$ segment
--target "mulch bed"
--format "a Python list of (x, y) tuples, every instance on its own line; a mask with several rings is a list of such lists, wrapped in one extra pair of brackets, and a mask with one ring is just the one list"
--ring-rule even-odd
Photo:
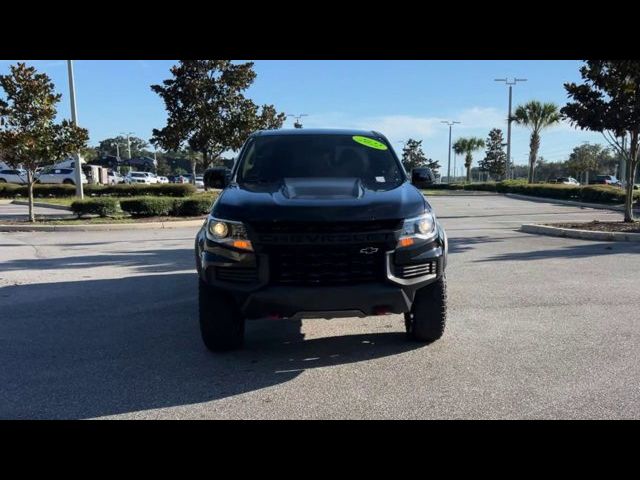
[(640, 222), (637, 221), (632, 223), (618, 222), (607, 222), (594, 221), (586, 223), (560, 223), (546, 224), (555, 227), (572, 229), (594, 231), (611, 232), (640, 233)]

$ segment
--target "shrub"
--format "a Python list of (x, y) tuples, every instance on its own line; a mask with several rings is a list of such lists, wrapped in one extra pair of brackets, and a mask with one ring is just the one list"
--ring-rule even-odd
[(208, 196), (203, 196), (199, 197), (194, 197), (182, 199), (176, 199), (174, 202), (174, 206), (171, 215), (176, 216), (197, 216), (205, 214), (210, 211), (212, 203), (212, 198)]
[(149, 185), (139, 184), (119, 184), (117, 185), (86, 185), (85, 188), (86, 195), (98, 196), (136, 197), (149, 195), (154, 196), (179, 197), (186, 197), (192, 195), (196, 192), (195, 186), (191, 184), (153, 184)]
[(75, 200), (71, 205), (71, 210), (79, 217), (89, 214), (94, 214), (103, 217), (112, 216), (118, 213), (119, 209), (119, 204), (117, 199), (113, 198), (94, 198), (96, 199)]
[(152, 216), (162, 216), (169, 215), (174, 209), (175, 200), (173, 198), (163, 197), (138, 197), (140, 198), (122, 199), (120, 201), (121, 209), (133, 216), (145, 217)]
[[(75, 195), (75, 186), (71, 185), (48, 185), (34, 184), (34, 198), (63, 197), (71, 197)], [(0, 196), (12, 198), (19, 197), (28, 197), (28, 186), (24, 185), (6, 184), (1, 184), (3, 185), (0, 189)]]
[(8, 183), (0, 183), (0, 197), (11, 198), (15, 197), (15, 191), (22, 187), (19, 186), (14, 184)]

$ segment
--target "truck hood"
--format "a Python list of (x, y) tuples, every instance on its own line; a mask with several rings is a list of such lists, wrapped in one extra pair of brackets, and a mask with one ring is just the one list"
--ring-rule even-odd
[(407, 218), (418, 215), (431, 209), (424, 197), (414, 186), (407, 182), (393, 188), (370, 189), (357, 178), (288, 178), (279, 183), (243, 185), (231, 184), (221, 194), (212, 209), (213, 216), (224, 219), (247, 222), (271, 220), (277, 221), (360, 221)]

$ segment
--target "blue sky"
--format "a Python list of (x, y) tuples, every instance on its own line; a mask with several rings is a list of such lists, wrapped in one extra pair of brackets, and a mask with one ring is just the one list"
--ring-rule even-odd
[[(446, 167), (449, 128), (439, 121), (450, 119), (463, 122), (454, 127), (453, 137), (474, 135), (485, 138), (492, 127), (503, 128), (506, 136), (507, 87), (492, 79), (515, 76), (529, 80), (514, 87), (514, 106), (532, 99), (554, 102), (562, 106), (568, 100), (562, 83), (579, 80), (579, 61), (346, 61), (260, 61), (254, 62), (258, 78), (247, 93), (257, 104), (273, 103), (278, 110), (293, 114), (308, 113), (302, 122), (309, 127), (354, 127), (378, 130), (387, 135), (397, 150), (401, 150), (401, 141), (411, 137), (423, 140), (423, 147), (428, 156), (438, 160)], [(143, 60), (112, 61), (98, 60), (80, 60), (75, 62), (78, 115), (81, 126), (89, 129), (91, 144), (126, 131), (148, 140), (154, 127), (163, 127), (166, 118), (162, 101), (148, 87), (167, 78), (173, 61)], [(564, 123), (543, 133), (540, 155), (549, 161), (565, 160), (573, 147), (585, 141), (605, 143), (600, 134), (578, 131)], [(68, 85), (66, 60), (31, 61), (25, 61), (50, 76), (63, 97), (59, 110), (59, 117), (69, 118)], [(512, 155), (516, 164), (527, 164), (529, 131), (513, 124)], [(0, 73), (7, 73), (12, 60), (1, 60)], [(291, 126), (294, 119), (288, 119), (285, 126)], [(477, 152), (474, 165), (483, 153)]]

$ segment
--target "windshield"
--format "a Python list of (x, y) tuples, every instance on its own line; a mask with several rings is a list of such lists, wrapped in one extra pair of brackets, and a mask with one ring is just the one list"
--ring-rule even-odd
[(238, 183), (267, 183), (280, 182), (285, 178), (358, 178), (370, 188), (391, 188), (398, 185), (404, 181), (404, 175), (399, 164), (384, 142), (367, 137), (344, 135), (269, 135), (252, 138), (247, 146), (238, 170)]
[(132, 172), (131, 175), (133, 177), (144, 177), (147, 176), (143, 173)]

